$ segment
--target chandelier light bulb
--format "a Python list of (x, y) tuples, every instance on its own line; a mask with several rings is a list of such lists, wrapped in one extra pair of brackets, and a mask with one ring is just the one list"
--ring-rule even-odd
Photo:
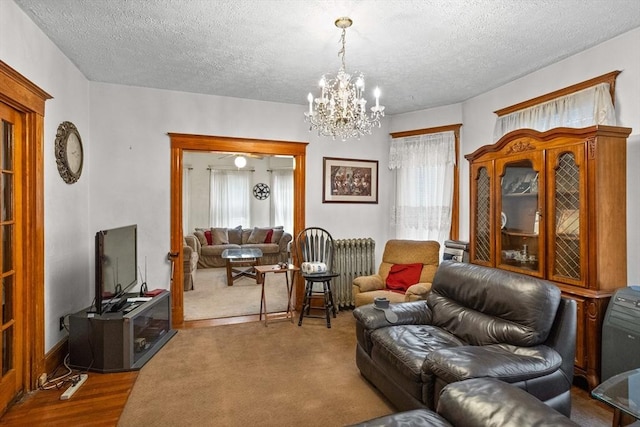
[(309, 111), (305, 114), (305, 120), (310, 123), (310, 130), (316, 130), (320, 136), (329, 136), (334, 139), (338, 138), (344, 141), (349, 138), (354, 137), (359, 138), (363, 135), (371, 134), (372, 128), (381, 126), (381, 119), (384, 115), (384, 106), (379, 105), (380, 89), (376, 88), (374, 92), (376, 104), (371, 109), (371, 113), (367, 114), (366, 105), (367, 101), (364, 97), (365, 85), (364, 75), (359, 72), (347, 73), (345, 63), (346, 29), (352, 25), (352, 20), (346, 17), (336, 19), (335, 24), (341, 31), (341, 48), (338, 53), (341, 60), (341, 66), (336, 74), (324, 74), (319, 82), (320, 96), (316, 98), (310, 93), (307, 98), (309, 105)]
[(238, 156), (234, 159), (234, 163), (236, 167), (241, 168), (245, 167), (247, 163), (247, 161), (245, 157), (243, 156)]

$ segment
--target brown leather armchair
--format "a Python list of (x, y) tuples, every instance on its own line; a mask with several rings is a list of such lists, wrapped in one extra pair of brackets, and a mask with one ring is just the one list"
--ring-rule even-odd
[[(354, 279), (352, 289), (356, 307), (372, 303), (376, 297), (385, 297), (391, 302), (401, 302), (425, 299), (431, 288), (431, 283), (439, 264), (439, 242), (433, 241), (398, 240), (389, 240), (385, 246), (378, 274), (367, 276), (361, 276)], [(417, 281), (413, 283), (405, 290), (391, 290), (387, 285), (390, 273), (395, 266), (409, 265), (421, 263), (422, 267)]]

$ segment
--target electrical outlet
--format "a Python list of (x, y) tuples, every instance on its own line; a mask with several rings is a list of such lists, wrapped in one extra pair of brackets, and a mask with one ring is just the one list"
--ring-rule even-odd
[(65, 330), (65, 316), (61, 316), (59, 319), (59, 329), (61, 332), (64, 328)]

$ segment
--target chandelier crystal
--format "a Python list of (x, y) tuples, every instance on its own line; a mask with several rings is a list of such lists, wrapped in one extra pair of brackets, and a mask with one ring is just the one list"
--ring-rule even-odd
[(379, 104), (380, 90), (377, 86), (374, 91), (375, 106), (371, 107), (371, 113), (367, 114), (366, 105), (367, 101), (363, 96), (365, 89), (364, 75), (359, 72), (347, 73), (345, 67), (345, 43), (346, 29), (352, 25), (352, 20), (346, 16), (335, 20), (336, 27), (342, 29), (341, 38), (342, 47), (337, 54), (341, 57), (341, 67), (336, 75), (328, 74), (323, 75), (320, 81), (320, 95), (317, 99), (309, 92), (307, 99), (309, 103), (309, 111), (305, 113), (305, 121), (310, 123), (310, 130), (317, 130), (318, 135), (327, 136), (344, 140), (354, 137), (359, 138), (363, 135), (371, 134), (373, 126), (380, 127), (385, 107)]

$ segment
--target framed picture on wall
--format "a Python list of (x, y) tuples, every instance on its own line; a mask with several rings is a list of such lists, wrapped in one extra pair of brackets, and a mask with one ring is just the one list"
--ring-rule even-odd
[(323, 157), (323, 203), (378, 203), (378, 161)]

